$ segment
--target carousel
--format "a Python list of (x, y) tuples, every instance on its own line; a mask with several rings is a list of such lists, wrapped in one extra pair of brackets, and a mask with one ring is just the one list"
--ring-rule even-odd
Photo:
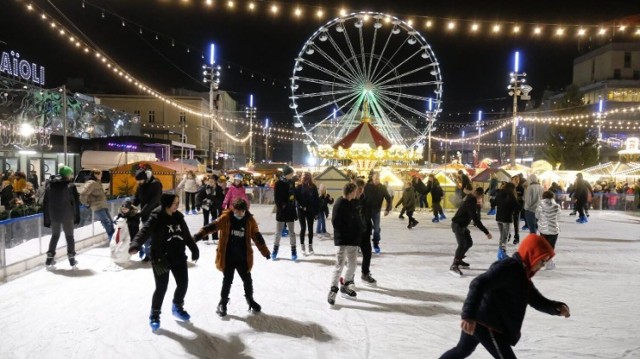
[(363, 103), (361, 119), (360, 124), (342, 138), (332, 145), (322, 144), (316, 147), (310, 145), (308, 148), (312, 155), (329, 162), (340, 163), (355, 169), (359, 174), (366, 174), (373, 169), (385, 163), (391, 162), (396, 163), (411, 163), (422, 159), (422, 146), (408, 148), (404, 145), (394, 144), (372, 125), (372, 122), (367, 99)]

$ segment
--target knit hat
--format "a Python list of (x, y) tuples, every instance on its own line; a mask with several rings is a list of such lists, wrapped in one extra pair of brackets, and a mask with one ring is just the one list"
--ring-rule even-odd
[(234, 180), (243, 181), (243, 176), (241, 174), (237, 174), (234, 176)]
[(130, 209), (133, 207), (133, 204), (131, 200), (130, 199), (126, 199), (128, 200), (123, 201), (121, 205), (121, 207), (125, 208)]
[(287, 165), (285, 165), (282, 171), (284, 176), (294, 173), (294, 172), (293, 168)]
[(59, 169), (59, 175), (63, 177), (69, 177), (73, 176), (73, 171), (70, 167), (66, 166), (64, 166)]
[(526, 267), (527, 273), (530, 279), (535, 273), (531, 270), (533, 266), (541, 260), (547, 258), (545, 257), (553, 258), (555, 254), (554, 250), (549, 242), (541, 236), (533, 233), (526, 236), (520, 243), (518, 250), (518, 252)]
[(148, 179), (147, 174), (145, 169), (141, 168), (140, 168), (136, 170), (135, 175), (135, 179), (138, 180), (146, 180)]
[(169, 208), (173, 203), (177, 195), (172, 193), (163, 193), (161, 196), (160, 201), (162, 208)]

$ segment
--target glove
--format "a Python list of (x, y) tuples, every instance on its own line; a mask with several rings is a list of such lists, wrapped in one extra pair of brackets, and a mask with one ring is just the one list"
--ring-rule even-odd
[(132, 243), (130, 246), (128, 253), (131, 255), (132, 255), (138, 252), (139, 251), (139, 247), (136, 245)]
[(196, 233), (193, 237), (194, 241), (197, 242), (202, 240), (203, 238), (203, 237), (200, 233)]
[(153, 259), (152, 264), (153, 271), (156, 276), (160, 276), (165, 274), (169, 272), (169, 266), (166, 257), (159, 257), (161, 258)]
[(266, 257), (265, 258), (268, 260), (272, 257), (270, 256), (272, 255), (268, 254), (264, 256)]
[(193, 262), (196, 262), (199, 258), (199, 250), (196, 249), (196, 250), (192, 252), (192, 254), (191, 258)]

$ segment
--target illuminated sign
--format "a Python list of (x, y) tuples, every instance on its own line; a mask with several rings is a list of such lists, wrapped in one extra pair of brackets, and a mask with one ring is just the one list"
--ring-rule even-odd
[(23, 79), (21, 80), (29, 81), (41, 86), (44, 86), (45, 82), (45, 70), (44, 66), (39, 66), (35, 63), (32, 63), (24, 59), (20, 59), (20, 54), (14, 51), (8, 52), (3, 51), (0, 60), (0, 72), (16, 77)]

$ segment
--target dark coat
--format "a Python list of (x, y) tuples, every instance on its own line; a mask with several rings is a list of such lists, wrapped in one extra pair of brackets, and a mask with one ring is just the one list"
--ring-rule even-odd
[(151, 237), (151, 259), (167, 258), (170, 261), (186, 261), (185, 246), (188, 246), (192, 254), (197, 258), (199, 257), (199, 250), (194, 240), (184, 219), (184, 215), (177, 211), (172, 215), (168, 215), (163, 207), (159, 206), (152, 211), (149, 218), (131, 242), (130, 247), (138, 249)]
[(283, 177), (278, 181), (277, 181), (274, 187), (274, 199), (276, 207), (276, 221), (281, 222), (292, 222), (298, 219), (296, 211), (295, 192), (295, 187), (294, 182)]
[(221, 186), (217, 186), (203, 185), (198, 191), (196, 195), (196, 206), (205, 208), (206, 210), (210, 210), (221, 207), (225, 196), (224, 191)]
[(431, 182), (429, 186), (432, 200), (432, 202), (440, 202), (444, 196), (444, 192), (442, 188), (437, 180)]
[(470, 284), (468, 294), (463, 306), (462, 319), (474, 320), (479, 324), (505, 334), (509, 339), (511, 346), (515, 345), (521, 337), (520, 333), (527, 306), (530, 305), (537, 310), (553, 315), (560, 315), (559, 309), (564, 303), (549, 300), (539, 293), (532, 281), (528, 278), (524, 265), (519, 254), (515, 253), (512, 257), (500, 261), (494, 262), (486, 272), (476, 277)]
[(299, 211), (299, 216), (306, 216), (307, 214), (311, 215), (315, 217), (320, 211), (320, 202), (318, 189), (313, 183), (310, 187), (299, 185), (296, 188), (295, 193), (296, 193), (295, 197), (297, 202), (297, 206)]
[(486, 234), (490, 233), (482, 223), (478, 214), (478, 206), (476, 197), (470, 194), (465, 197), (464, 201), (452, 219), (452, 223), (453, 222), (463, 227), (467, 227), (473, 220), (475, 226), (477, 226), (480, 230)]
[(364, 191), (365, 199), (367, 202), (367, 206), (371, 209), (372, 213), (376, 212), (380, 212), (383, 200), (386, 200), (387, 204), (386, 211), (391, 211), (392, 207), (391, 201), (391, 197), (384, 185), (380, 183), (376, 185), (372, 181), (366, 184)]
[(519, 213), (521, 208), (518, 201), (513, 193), (509, 193), (503, 190), (498, 190), (496, 194), (495, 201), (497, 209), (496, 214), (496, 221), (501, 222), (508, 223), (512, 223), (513, 215), (515, 213)]
[(416, 195), (417, 197), (416, 190), (411, 186), (406, 188), (403, 191), (402, 199), (402, 203), (404, 208), (407, 212), (411, 212), (415, 211), (416, 205)]
[(335, 202), (332, 213), (332, 217), (331, 221), (334, 229), (334, 244), (337, 246), (360, 246), (362, 234), (366, 227), (365, 220), (362, 215), (362, 212), (358, 209), (359, 201), (355, 199), (348, 202), (344, 197), (339, 197)]
[(320, 204), (320, 215), (325, 215), (323, 216), (328, 217), (329, 213), (329, 209), (328, 205), (334, 203), (334, 199), (331, 197), (329, 193), (327, 193), (324, 195), (319, 196)]
[(5, 208), (6, 209), (10, 209), (11, 205), (11, 200), (15, 198), (14, 197), (13, 186), (10, 184), (5, 187), (4, 187), (0, 193), (0, 202)]
[(161, 182), (152, 176), (151, 179), (138, 186), (134, 197), (133, 204), (140, 207), (140, 212), (143, 222), (146, 222), (153, 210), (160, 205), (160, 198), (163, 190)]
[(64, 179), (60, 175), (55, 175), (47, 183), (43, 202), (44, 222), (44, 227), (50, 227), (51, 222), (64, 222), (72, 220), (75, 225), (80, 223), (80, 201), (77, 189), (72, 181)]

